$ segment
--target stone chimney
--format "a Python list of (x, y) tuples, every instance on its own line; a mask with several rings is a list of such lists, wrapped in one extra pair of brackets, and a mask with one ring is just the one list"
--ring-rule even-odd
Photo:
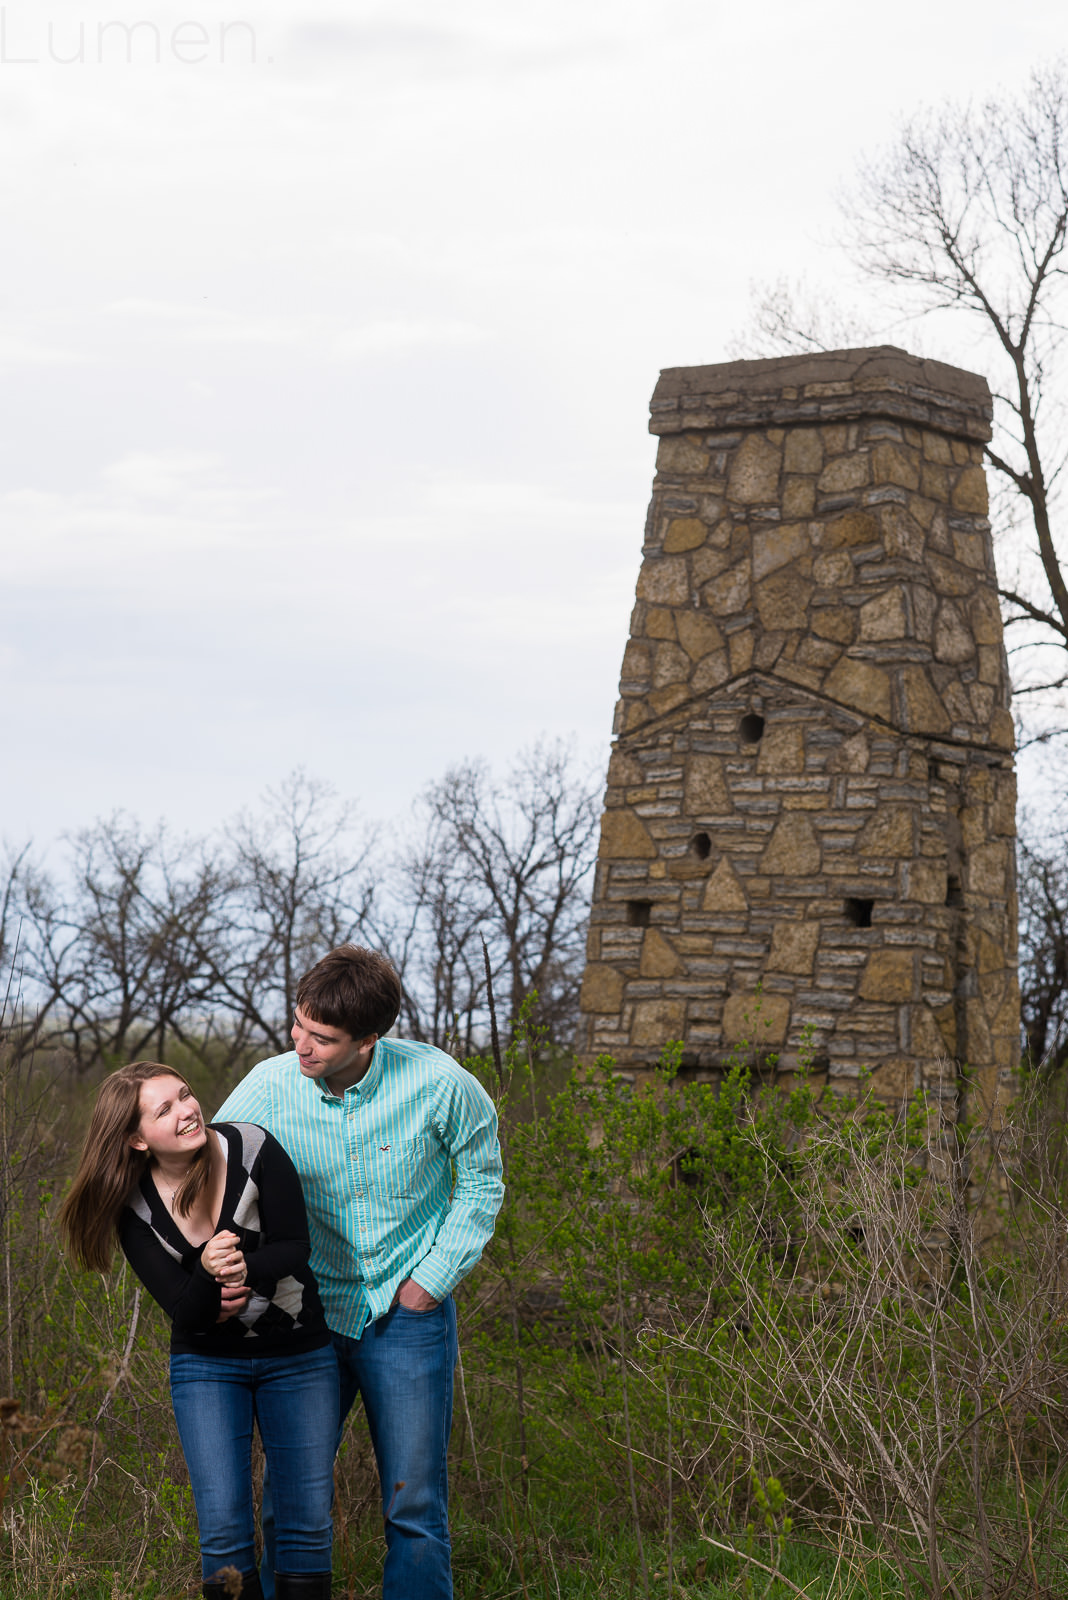
[(683, 1041), (683, 1071), (715, 1077), (741, 1040), (788, 1071), (807, 1049), (818, 1073), (843, 1086), (871, 1071), (876, 1092), (895, 1100), (922, 1083), (952, 1100), (966, 1076), (992, 1104), (1000, 1078), (1018, 1065), (1013, 731), (982, 461), (992, 404), (983, 378), (889, 347), (663, 371), (652, 401), (650, 430), (661, 437), (629, 643), (625, 649), (592, 909), (579, 1045), (584, 1060), (609, 1051), (618, 1070), (637, 1075), (652, 1066), (667, 1039)]

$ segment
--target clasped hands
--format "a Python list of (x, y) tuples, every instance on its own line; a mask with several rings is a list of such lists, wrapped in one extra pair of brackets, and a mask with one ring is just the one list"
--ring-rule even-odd
[[(226, 1321), (241, 1311), (248, 1300), (250, 1292), (246, 1284), (247, 1268), (243, 1254), (238, 1248), (238, 1236), (225, 1230), (216, 1234), (205, 1244), (201, 1258), (203, 1266), (220, 1283), (221, 1303), (219, 1321)], [(400, 1304), (410, 1310), (419, 1312), (433, 1310), (439, 1302), (410, 1277), (403, 1280), (394, 1297), (393, 1305)]]
[(220, 1285), (221, 1303), (219, 1321), (225, 1321), (240, 1312), (248, 1301), (250, 1291), (246, 1285), (247, 1267), (243, 1254), (238, 1247), (238, 1235), (224, 1229), (212, 1236), (204, 1246), (201, 1257), (202, 1264)]

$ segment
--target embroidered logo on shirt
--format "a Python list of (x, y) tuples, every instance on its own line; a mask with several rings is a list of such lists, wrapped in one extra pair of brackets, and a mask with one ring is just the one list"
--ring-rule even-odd
[(390, 1150), (390, 1145), (387, 1145), (379, 1147), (382, 1152), (387, 1154)]

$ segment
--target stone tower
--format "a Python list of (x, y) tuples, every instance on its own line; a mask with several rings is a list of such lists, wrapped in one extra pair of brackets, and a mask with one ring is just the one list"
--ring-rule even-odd
[(895, 1099), (921, 1083), (951, 1098), (963, 1064), (986, 1100), (1020, 1059), (1014, 878), (1015, 801), (1009, 687), (997, 596), (981, 445), (990, 437), (991, 401), (984, 379), (881, 347), (663, 371), (652, 401), (650, 430), (661, 437), (630, 639), (624, 655), (583, 986), (579, 1051), (586, 1061), (610, 1051), (619, 1071), (641, 1073), (670, 1038), (684, 1041), (683, 1070), (715, 1075), (742, 1038), (790, 1069), (808, 1033), (816, 1071), (841, 1082), (871, 1070), (876, 1092)]

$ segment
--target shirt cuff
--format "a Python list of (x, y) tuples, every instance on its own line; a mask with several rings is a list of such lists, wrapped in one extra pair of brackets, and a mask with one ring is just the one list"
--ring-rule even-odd
[(433, 1262), (428, 1257), (406, 1275), (427, 1293), (440, 1303), (450, 1295), (458, 1280), (453, 1278), (443, 1270), (436, 1270)]

